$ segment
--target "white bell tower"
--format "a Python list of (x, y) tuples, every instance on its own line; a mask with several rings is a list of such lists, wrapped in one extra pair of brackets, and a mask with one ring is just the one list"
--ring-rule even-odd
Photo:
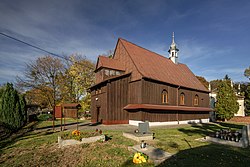
[(177, 46), (174, 41), (174, 33), (173, 31), (172, 40), (172, 44), (170, 45), (170, 49), (168, 50), (169, 54), (169, 59), (171, 60), (176, 64), (178, 64), (178, 54), (179, 48), (178, 50)]

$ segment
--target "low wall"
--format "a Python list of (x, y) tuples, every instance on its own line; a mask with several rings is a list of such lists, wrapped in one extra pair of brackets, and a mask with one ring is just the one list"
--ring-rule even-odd
[(73, 145), (77, 145), (87, 143), (91, 143), (95, 142), (99, 140), (105, 141), (105, 135), (100, 135), (102, 136), (97, 136), (86, 138), (82, 138), (82, 141), (75, 140), (73, 139), (69, 139), (65, 140), (60, 137), (62, 136), (58, 136), (58, 140), (59, 148), (61, 148), (65, 146)]
[[(200, 123), (208, 123), (209, 121), (209, 119), (198, 119), (196, 120), (191, 120), (179, 121), (163, 122), (149, 122), (149, 126), (157, 126), (172, 125), (185, 124)], [(137, 126), (140, 124), (138, 123), (143, 123), (143, 121), (131, 120), (129, 120), (129, 124), (132, 125)]]

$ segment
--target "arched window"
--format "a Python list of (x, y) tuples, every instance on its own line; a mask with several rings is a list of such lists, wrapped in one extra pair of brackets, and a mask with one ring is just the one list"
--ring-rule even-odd
[(197, 105), (195, 106), (199, 105), (199, 96), (197, 95), (195, 95), (194, 100), (194, 105)]
[(166, 104), (167, 102), (168, 104), (168, 92), (165, 90), (163, 90), (162, 93), (162, 103)]
[(182, 93), (180, 95), (180, 105), (185, 105), (185, 95), (186, 94)]

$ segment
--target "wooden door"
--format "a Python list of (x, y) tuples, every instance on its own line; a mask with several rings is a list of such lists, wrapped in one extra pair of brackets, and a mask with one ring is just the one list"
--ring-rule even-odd
[(99, 119), (100, 111), (100, 107), (97, 107), (96, 110), (96, 122), (97, 122), (101, 121)]

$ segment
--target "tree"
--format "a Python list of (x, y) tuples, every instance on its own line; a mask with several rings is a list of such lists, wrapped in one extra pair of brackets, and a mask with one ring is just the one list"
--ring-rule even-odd
[(244, 74), (244, 76), (248, 78), (250, 81), (250, 65), (249, 67), (245, 69)]
[(13, 84), (9, 83), (7, 83), (5, 88), (3, 92), (1, 97), (0, 114), (0, 122), (5, 124), (6, 125), (12, 130), (17, 130), (25, 124), (27, 120), (26, 105), (24, 97), (17, 92), (18, 91), (14, 89)]
[(24, 78), (17, 78), (18, 87), (25, 88), (26, 92), (26, 97), (29, 103), (38, 104), (41, 106), (45, 105), (53, 108), (56, 104), (63, 103), (80, 103), (84, 100), (84, 104), (89, 104), (90, 97), (88, 94), (87, 90), (94, 82), (94, 71), (95, 65), (85, 57), (78, 55), (74, 55), (61, 59), (56, 58), (49, 56), (40, 57), (36, 61), (29, 64), (27, 66), (24, 73)]
[[(210, 81), (211, 89), (212, 91), (218, 89), (218, 87), (222, 80), (221, 79), (218, 79)], [(230, 83), (231, 84), (230, 81), (231, 83), (231, 80), (227, 74), (226, 74), (223, 80), (224, 80)]]
[(209, 84), (209, 83), (204, 77), (200, 76), (196, 76), (199, 81), (207, 88), (208, 88)]
[(217, 80), (219, 79), (210, 81), (211, 89), (212, 90), (213, 90), (217, 89), (219, 84), (221, 81), (222, 80)]
[(235, 94), (233, 89), (230, 84), (230, 80), (223, 80), (222, 82), (221, 80), (218, 86), (217, 100), (215, 108), (217, 116), (221, 119), (224, 120), (228, 120), (232, 118), (238, 111), (239, 107), (239, 105), (237, 102), (237, 98)]
[[(27, 104), (32, 105), (30, 104), (35, 104), (40, 106), (42, 108), (49, 108), (49, 101), (53, 101), (52, 96), (49, 96), (53, 94), (51, 89), (49, 87), (45, 87), (43, 88), (34, 88), (27, 91), (26, 91), (25, 95)], [(42, 90), (44, 91), (41, 91)], [(45, 91), (46, 90), (48, 91)]]
[(226, 80), (231, 81), (231, 77), (230, 79), (229, 76), (226, 74), (224, 78), (224, 80)]
[(66, 102), (70, 102), (81, 103), (83, 108), (89, 108), (90, 105), (89, 100), (90, 102), (90, 97), (88, 92), (87, 89), (94, 84), (94, 72), (95, 66), (92, 62), (88, 60), (84, 57), (80, 55), (72, 55), (66, 60), (70, 60), (67, 63), (67, 67), (63, 76), (63, 81), (65, 81), (61, 84), (60, 89), (63, 94), (63, 101)]
[(61, 95), (59, 89), (59, 84), (61, 77), (62, 74), (64, 70), (64, 66), (61, 60), (62, 59), (52, 57), (50, 56), (43, 56), (45, 57), (40, 57), (34, 62), (27, 64), (24, 74), (25, 78), (24, 79), (18, 78), (17, 79), (18, 85), (25, 88), (32, 89), (40, 90), (41, 93), (45, 96), (50, 107), (50, 108), (54, 108), (54, 107), (58, 101), (59, 102), (61, 98)]

